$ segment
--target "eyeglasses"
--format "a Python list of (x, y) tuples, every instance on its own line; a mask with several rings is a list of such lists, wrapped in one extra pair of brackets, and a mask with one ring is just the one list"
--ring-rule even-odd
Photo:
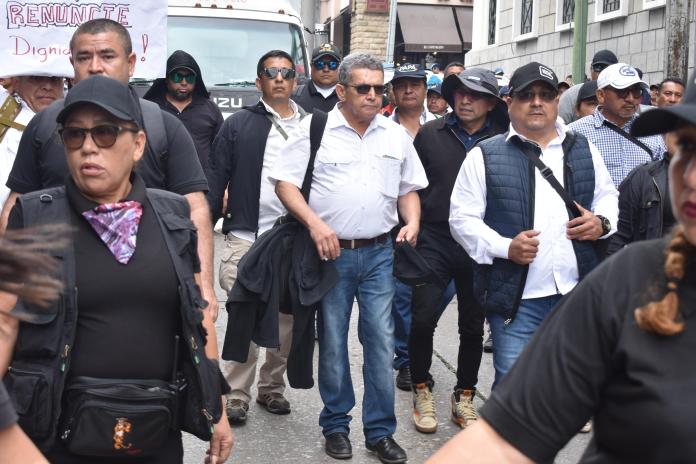
[(612, 92), (616, 94), (618, 98), (622, 99), (626, 99), (630, 94), (632, 98), (637, 99), (641, 98), (643, 91), (642, 87), (638, 86), (633, 86), (628, 88), (622, 89), (617, 89), (613, 87), (607, 87), (612, 90)]
[(169, 79), (175, 83), (181, 83), (185, 79), (187, 83), (192, 84), (196, 81), (196, 75), (192, 73), (186, 74), (182, 74), (178, 72), (174, 72), (170, 74)]
[(608, 67), (608, 65), (606, 64), (594, 64), (596, 65), (592, 65), (592, 70), (597, 73), (601, 73), (604, 69)]
[(69, 127), (65, 127), (59, 130), (60, 135), (64, 145), (69, 149), (73, 150), (81, 148), (83, 145), (87, 134), (89, 133), (97, 147), (102, 148), (108, 148), (114, 145), (120, 133), (126, 131), (136, 133), (140, 130), (108, 124), (103, 124), (91, 128)]
[(558, 96), (558, 92), (554, 90), (544, 90), (537, 93), (530, 90), (525, 90), (527, 91), (513, 92), (512, 97), (517, 99), (522, 102), (529, 102), (534, 100), (538, 97), (545, 102), (549, 102), (553, 100)]
[(367, 85), (369, 84), (353, 85), (350, 84), (347, 86), (355, 88), (358, 94), (365, 95), (369, 94), (370, 90), (374, 90), (375, 94), (380, 96), (384, 93), (385, 85)]
[(486, 97), (484, 94), (477, 92), (473, 92), (463, 88), (459, 88), (454, 91), (454, 95), (459, 97), (463, 99), (467, 98), (472, 100), (477, 101)]
[(296, 75), (295, 69), (289, 68), (282, 68), (272, 67), (270, 68), (264, 68), (263, 73), (265, 76), (271, 79), (275, 79), (280, 72), (281, 77), (285, 80), (293, 79)]
[(333, 71), (337, 69), (339, 64), (339, 62), (334, 60), (330, 61), (324, 61), (320, 59), (313, 61), (313, 63), (312, 63), (315, 68), (319, 70), (323, 70), (327, 65), (329, 69), (329, 70)]

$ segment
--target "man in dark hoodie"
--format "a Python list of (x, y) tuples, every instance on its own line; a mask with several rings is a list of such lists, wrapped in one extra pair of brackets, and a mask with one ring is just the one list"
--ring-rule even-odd
[(448, 75), (442, 85), (442, 95), (454, 111), (443, 118), (428, 122), (422, 126), (415, 138), (414, 144), (429, 180), (429, 186), (419, 192), (421, 203), (421, 231), (417, 245), (419, 252), (441, 279), (441, 284), (427, 284), (414, 287), (412, 298), (412, 317), (409, 341), (409, 351), (413, 397), (413, 418), (416, 429), (424, 433), (436, 432), (437, 425), (434, 398), (432, 392), (433, 382), (430, 370), (433, 352), (433, 336), (441, 313), (438, 309), (447, 283), (454, 278), (458, 301), (459, 346), (456, 384), (451, 399), (451, 418), (458, 426), (465, 427), (477, 419), (473, 401), (481, 359), (484, 313), (473, 294), (473, 261), (452, 237), (448, 223), (451, 192), (461, 165), (468, 153), (478, 141), (504, 132), (509, 124), (506, 105), (498, 96), (497, 79), (491, 71), (478, 68), (470, 68), (458, 74)]
[(214, 102), (210, 101), (210, 95), (204, 83), (200, 68), (194, 58), (189, 54), (178, 49), (167, 59), (166, 78), (157, 79), (143, 98), (157, 103), (161, 109), (170, 113), (179, 118), (193, 139), (200, 162), (208, 178), (209, 162), (209, 156), (213, 141), (223, 123), (222, 113)]

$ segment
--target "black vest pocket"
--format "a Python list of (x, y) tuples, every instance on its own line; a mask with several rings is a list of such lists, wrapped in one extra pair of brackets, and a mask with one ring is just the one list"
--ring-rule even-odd
[(4, 380), (6, 388), (19, 417), (18, 423), (27, 435), (35, 441), (44, 439), (48, 436), (52, 423), (52, 414), (54, 409), (51, 387), (43, 373), (35, 371), (20, 369), (10, 366)]
[[(15, 347), (15, 359), (20, 359), (38, 357), (54, 357), (58, 354), (60, 347), (61, 337), (65, 315), (65, 300), (63, 295), (54, 305), (50, 311), (42, 313), (30, 322), (22, 322), (20, 326)], [(20, 300), (18, 307), (24, 303)], [(32, 312), (39, 314), (37, 310)]]

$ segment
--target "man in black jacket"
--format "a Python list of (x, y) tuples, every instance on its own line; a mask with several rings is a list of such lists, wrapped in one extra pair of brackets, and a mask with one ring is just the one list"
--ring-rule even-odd
[[(226, 247), (221, 258), (219, 276), (220, 286), (230, 293), (237, 276), (237, 266), (258, 236), (271, 228), (277, 219), (287, 213), (268, 178), (269, 172), (278, 157), (287, 138), (298, 126), (305, 112), (289, 98), (295, 83), (295, 66), (289, 54), (279, 50), (272, 50), (263, 55), (258, 63), (256, 86), (263, 93), (259, 103), (236, 112), (224, 122), (214, 143), (210, 161), (210, 189), (208, 197), (214, 224), (221, 214), (224, 218), (222, 230), (226, 237)], [(290, 405), (283, 395), (285, 388), (284, 375), (291, 343), (292, 327), (292, 315), (280, 313), (279, 318), (279, 345), (276, 349), (266, 348), (266, 361), (260, 369), (257, 402), (273, 414), (286, 414), (290, 412)], [(250, 390), (254, 380), (259, 347), (252, 341), (246, 363), (231, 361), (223, 363), (223, 371), (232, 389), (227, 401), (226, 409), (229, 420), (234, 423), (245, 423), (250, 399)], [(223, 210), (223, 197), (226, 189), (229, 200)], [(288, 313), (291, 308), (281, 308)]]
[(441, 284), (428, 284), (414, 287), (412, 301), (412, 318), (409, 342), (409, 351), (414, 399), (413, 419), (417, 430), (426, 433), (436, 432), (437, 424), (434, 399), (432, 393), (433, 381), (429, 371), (432, 359), (434, 331), (441, 313), (438, 307), (447, 283), (454, 278), (458, 299), (458, 318), (460, 339), (456, 385), (452, 397), (452, 420), (463, 428), (477, 418), (473, 401), (482, 351), (483, 311), (473, 295), (473, 262), (451, 236), (448, 224), (450, 197), (460, 166), (469, 151), (479, 140), (504, 132), (509, 123), (506, 104), (499, 98), (497, 80), (491, 71), (472, 67), (457, 75), (447, 76), (442, 87), (442, 94), (454, 111), (443, 118), (426, 123), (413, 141), (429, 180), (429, 187), (419, 192), (421, 201), (421, 233), (417, 246), (418, 251), (442, 280)]
[(317, 109), (327, 112), (331, 111), (339, 100), (335, 90), (336, 85), (338, 82), (338, 67), (341, 61), (341, 55), (339, 50), (335, 45), (328, 43), (324, 43), (313, 50), (311, 65), (311, 80), (305, 84), (298, 87), (293, 95), (294, 101), (306, 111), (310, 113)]

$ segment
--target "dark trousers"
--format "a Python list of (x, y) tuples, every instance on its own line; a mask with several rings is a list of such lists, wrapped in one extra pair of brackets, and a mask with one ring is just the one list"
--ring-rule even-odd
[(456, 388), (467, 389), (475, 389), (482, 353), (484, 311), (473, 295), (473, 261), (452, 237), (446, 224), (438, 227), (423, 223), (418, 239), (417, 250), (442, 280), (442, 285), (431, 284), (414, 287), (412, 299), (412, 318), (409, 342), (409, 354), (411, 366), (411, 376), (413, 385), (433, 380), (429, 372), (432, 362), (434, 332), (441, 314), (438, 310), (443, 293), (448, 282), (454, 278), (458, 301), (458, 318), (459, 344)]

